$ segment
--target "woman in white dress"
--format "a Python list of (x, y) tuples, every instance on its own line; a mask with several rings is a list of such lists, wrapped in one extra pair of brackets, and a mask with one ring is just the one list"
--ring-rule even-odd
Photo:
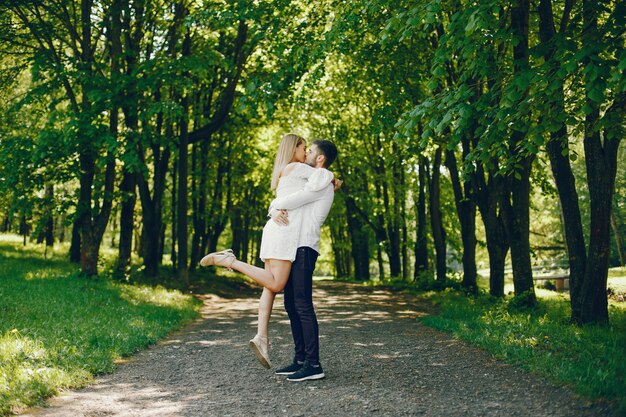
[[(267, 368), (271, 367), (269, 353), (268, 326), (276, 293), (283, 290), (288, 280), (293, 260), (295, 259), (302, 218), (302, 210), (299, 208), (288, 211), (289, 225), (279, 225), (270, 218), (263, 229), (260, 256), (265, 264), (265, 269), (237, 260), (231, 249), (206, 255), (199, 263), (203, 266), (216, 265), (235, 270), (251, 278), (264, 287), (259, 305), (257, 334), (249, 343), (260, 363)], [(306, 189), (312, 191), (324, 189), (333, 181), (333, 173), (323, 168), (314, 168), (304, 163), (306, 156), (306, 143), (304, 139), (294, 134), (287, 134), (281, 142), (275, 160), (272, 178), (271, 188), (276, 190), (276, 197), (282, 197)]]

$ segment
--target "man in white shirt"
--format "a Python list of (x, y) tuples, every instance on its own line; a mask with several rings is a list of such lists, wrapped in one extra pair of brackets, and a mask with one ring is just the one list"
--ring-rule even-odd
[[(284, 291), (284, 302), (290, 321), (295, 348), (293, 363), (275, 372), (280, 375), (288, 375), (288, 380), (297, 382), (325, 378), (319, 359), (319, 335), (318, 324), (312, 300), (312, 277), (319, 251), (320, 230), (330, 210), (334, 197), (334, 186), (331, 184), (321, 191), (310, 191), (306, 189), (285, 197), (276, 199), (271, 203), (270, 212), (277, 223), (284, 224), (289, 221), (286, 210), (302, 207), (303, 218), (296, 257), (292, 265), (290, 276)], [(313, 141), (307, 154), (305, 164), (321, 169), (327, 169), (337, 157), (337, 148), (331, 141), (318, 139)]]

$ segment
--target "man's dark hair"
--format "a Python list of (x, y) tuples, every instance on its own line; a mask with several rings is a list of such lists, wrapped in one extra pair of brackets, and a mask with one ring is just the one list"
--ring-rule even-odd
[(334, 143), (328, 140), (321, 139), (317, 139), (312, 142), (312, 144), (316, 145), (320, 153), (325, 156), (324, 168), (328, 168), (335, 160), (337, 156), (338, 152), (336, 147)]

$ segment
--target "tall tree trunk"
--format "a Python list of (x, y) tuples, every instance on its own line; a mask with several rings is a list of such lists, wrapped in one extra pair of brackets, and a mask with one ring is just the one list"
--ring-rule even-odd
[[(170, 156), (170, 152), (169, 148), (164, 149), (162, 153), (159, 152), (159, 145), (155, 144), (153, 148), (154, 178), (153, 176), (153, 192), (151, 197), (147, 180), (142, 176), (138, 176), (138, 185), (143, 216), (143, 234), (145, 238), (143, 242), (143, 246), (144, 276), (151, 278), (156, 278), (159, 273), (159, 266), (161, 262), (163, 239), (163, 200), (166, 188), (165, 180), (168, 169)], [(144, 155), (141, 149), (139, 154)], [(176, 239), (175, 234), (171, 239)], [(173, 212), (176, 206), (173, 204)]]
[[(570, 277), (570, 298), (572, 305), (572, 318), (579, 315), (578, 303), (574, 301), (580, 299), (581, 285), (584, 279), (587, 257), (580, 211), (578, 194), (572, 169), (569, 158), (569, 151), (567, 127), (563, 121), (556, 131), (551, 132), (546, 148), (550, 161), (553, 175), (558, 192), (563, 219), (563, 226), (569, 261)], [(556, 49), (554, 42), (556, 31), (551, 0), (541, 0), (539, 6), (539, 32), (541, 41), (545, 44), (544, 51), (544, 62), (552, 63), (551, 68), (560, 68), (560, 61), (553, 62)], [(558, 80), (559, 84), (552, 96), (553, 101), (546, 116), (551, 120), (564, 120), (560, 115), (566, 114), (563, 80)], [(570, 10), (565, 10), (562, 20), (561, 28), (566, 28)]]
[(621, 266), (626, 266), (626, 255), (624, 252), (624, 248), (621, 235), (620, 233), (619, 224), (617, 220), (617, 216), (615, 214), (615, 208), (613, 208), (611, 212), (611, 226), (616, 245), (616, 249), (618, 256), (619, 261)]
[(72, 224), (72, 231), (71, 242), (69, 252), (69, 258), (70, 262), (76, 263), (80, 263), (81, 245), (80, 237), (81, 235), (80, 231), (81, 223), (81, 218), (77, 215), (75, 219)]
[[(193, 224), (194, 229), (192, 241), (192, 249), (190, 266), (190, 270), (193, 271), (203, 255), (202, 250), (202, 239), (206, 226), (207, 204), (207, 185), (208, 163), (208, 139), (199, 143), (193, 144), (194, 154), (194, 180), (193, 185), (196, 189), (192, 193), (192, 197), (194, 202), (193, 213)], [(199, 166), (195, 166), (198, 162), (199, 158)]]
[[(244, 211), (236, 204), (230, 212), (230, 219), (232, 238), (232, 243), (231, 248), (237, 258), (246, 261), (246, 257), (243, 255), (244, 249), (247, 245), (246, 240), (246, 226), (244, 218)], [(251, 198), (247, 189), (244, 193), (243, 199)]]
[[(183, 115), (180, 122), (179, 152), (178, 205), (178, 260), (177, 277), (187, 289), (189, 286), (188, 263), (188, 219), (187, 215), (188, 209), (188, 157), (189, 97), (187, 93), (184, 93), (181, 103)], [(183, 43), (183, 56), (190, 56), (191, 40), (190, 33), (186, 32)]]
[[(536, 303), (530, 255), (529, 230), (530, 224), (529, 218), (530, 200), (530, 174), (534, 157), (523, 155), (519, 145), (524, 139), (525, 133), (514, 127), (509, 140), (509, 149), (516, 161), (518, 168), (510, 179), (510, 189), (503, 195), (502, 206), (511, 252), (511, 256), (515, 294), (526, 306), (534, 306)], [(529, 0), (517, 0), (511, 11), (511, 24), (514, 38), (513, 55), (513, 66), (515, 76), (519, 76), (528, 70), (529, 57), (528, 48), (528, 37), (530, 4)]]
[(171, 225), (172, 229), (171, 246), (170, 256), (174, 270), (177, 270), (178, 257), (177, 248), (176, 248), (178, 240), (177, 215), (177, 209), (178, 205), (177, 200), (178, 191), (177, 187), (178, 181), (178, 157), (175, 156), (172, 166), (172, 179), (171, 202)]
[(425, 191), (426, 185), (426, 158), (420, 155), (419, 160), (418, 188), (417, 193), (417, 201), (415, 205), (417, 222), (415, 246), (414, 251), (415, 258), (414, 275), (414, 280), (417, 280), (423, 271), (427, 271), (429, 267), (428, 260), (426, 212), (426, 195)]
[(382, 248), (380, 244), (378, 244), (377, 247), (377, 257), (379, 273), (379, 280), (384, 281), (385, 279), (385, 274), (384, 263), (382, 253)]
[[(87, 126), (92, 123), (91, 116), (92, 108), (89, 95), (90, 81), (88, 76), (93, 70), (93, 52), (91, 46), (91, 22), (92, 0), (81, 0), (81, 20), (82, 30), (80, 66), (84, 74), (81, 87), (82, 91), (78, 136), (79, 146), (79, 163), (81, 170), (79, 181), (80, 187), (78, 209), (81, 225), (81, 271), (88, 276), (97, 275), (97, 265), (99, 249), (111, 210), (115, 175), (115, 159), (113, 155), (107, 155), (107, 162), (104, 175), (104, 188), (100, 204), (92, 209), (93, 186), (96, 173), (96, 160), (98, 153), (93, 145), (90, 130)], [(111, 114), (110, 127), (116, 126), (116, 116)]]
[(120, 230), (118, 253), (118, 257), (116, 269), (121, 276), (125, 276), (130, 272), (130, 268), (134, 226), (134, 214), (136, 202), (136, 188), (137, 174), (126, 169), (119, 187), (121, 194)]
[(491, 220), (485, 222), (485, 229), (489, 229), (486, 235), (488, 254), (489, 252), (490, 295), (496, 297), (504, 297), (505, 270), (506, 258), (509, 248), (508, 241), (504, 225), (500, 216), (490, 216)]
[[(395, 188), (401, 186), (395, 182), (400, 178), (394, 177), (391, 182), (387, 180), (383, 158), (379, 158), (377, 169), (378, 176), (382, 180), (380, 186), (381, 192), (378, 194), (383, 196), (384, 212), (385, 216), (384, 223), (386, 226), (386, 243), (385, 247), (389, 260), (390, 274), (392, 279), (401, 276), (401, 260), (399, 220), (399, 202), (394, 200), (392, 208), (390, 197), (389, 182), (394, 189), (392, 191), (394, 195), (398, 194)], [(380, 137), (376, 137), (378, 147), (381, 149), (383, 145), (380, 142)], [(395, 170), (391, 172), (396, 174)]]
[(495, 175), (495, 170), (490, 172), (486, 181), (485, 174), (482, 164), (478, 164), (476, 172), (471, 178), (475, 183), (476, 199), (485, 230), (487, 247), (489, 255), (490, 283), (490, 295), (497, 297), (504, 297), (505, 270), (505, 261), (509, 246), (508, 239), (502, 215), (502, 210), (498, 210), (501, 197), (503, 182), (501, 177)]
[[(136, 156), (139, 131), (138, 114), (138, 96), (135, 73), (139, 56), (140, 42), (143, 35), (142, 25), (143, 19), (143, 0), (133, 1), (133, 16), (136, 23), (136, 28), (133, 32), (131, 25), (130, 10), (122, 17), (122, 8), (129, 9), (128, 0), (115, 0), (112, 9), (116, 11), (112, 13), (112, 42), (113, 62), (116, 66), (112, 68), (112, 72), (117, 71), (118, 61), (125, 58), (127, 82), (124, 95), (124, 101), (122, 106), (126, 128), (126, 145), (124, 151), (127, 160), (134, 160)], [(121, 197), (120, 228), (120, 240), (118, 250), (117, 273), (123, 276), (130, 272), (131, 258), (134, 226), (134, 217), (137, 195), (136, 191), (138, 175), (135, 168), (128, 163), (123, 170), (123, 177), (120, 185)], [(122, 51), (122, 25), (125, 32), (125, 51)]]
[[(389, 258), (390, 272), (391, 277), (394, 278), (400, 277), (402, 272), (401, 253), (400, 231), (398, 223), (399, 218), (396, 217), (395, 209), (390, 211), (386, 222), (387, 226), (387, 237), (388, 235), (387, 253)], [(387, 194), (387, 186), (384, 187), (385, 194)]]
[[(178, 168), (178, 190), (177, 202), (178, 204), (177, 211), (178, 251), (177, 277), (186, 287), (189, 285), (188, 270), (188, 239), (187, 220), (188, 202), (187, 197), (188, 191), (187, 177), (188, 179), (188, 162), (186, 133), (180, 136)], [(187, 120), (181, 120), (181, 129), (186, 131)], [(187, 109), (187, 100), (184, 98), (183, 105), (186, 115)]]
[[(95, 171), (95, 155), (90, 138), (86, 137), (86, 130), (84, 127), (78, 131), (78, 139), (81, 144), (80, 148), (79, 163), (81, 171), (79, 180), (80, 188), (79, 194), (78, 213), (81, 225), (80, 229), (81, 235), (81, 271), (88, 275), (97, 275), (97, 267), (98, 248), (93, 238), (91, 204), (92, 206), (92, 188)], [(82, 56), (80, 57), (82, 69), (85, 73), (84, 78), (87, 79), (87, 74), (91, 69), (91, 62), (92, 58), (91, 47), (91, 10), (92, 4), (90, 0), (81, 0), (82, 48)], [(83, 82), (80, 121), (81, 126), (90, 122), (88, 119), (91, 108), (89, 98), (87, 84)]]
[(348, 231), (350, 235), (351, 247), (351, 255), (353, 259), (355, 279), (362, 281), (368, 281), (370, 277), (369, 261), (370, 257), (370, 238), (365, 225), (360, 216), (353, 197), (346, 193), (346, 212), (348, 227)]
[[(230, 167), (230, 162), (221, 159), (218, 163), (215, 182), (212, 187), (213, 193), (210, 199), (211, 203), (206, 218), (206, 226), (202, 241), (202, 252), (213, 252), (217, 250), (217, 245), (220, 235), (225, 229), (228, 218), (226, 214), (232, 203), (230, 195), (230, 181), (227, 177)], [(224, 207), (224, 199), (225, 201), (226, 209)]]
[(334, 257), (334, 263), (336, 275), (339, 277), (347, 277), (351, 276), (351, 257), (348, 248), (349, 234), (342, 215), (340, 220), (338, 219), (336, 214), (331, 214), (331, 216), (327, 221), (330, 230), (331, 240), (331, 245)]
[[(469, 292), (476, 294), (478, 290), (477, 283), (477, 270), (475, 257), (477, 240), (475, 231), (476, 225), (476, 204), (474, 200), (470, 198), (469, 182), (464, 182), (462, 186), (459, 175), (456, 157), (453, 151), (448, 150), (446, 153), (446, 165), (450, 173), (455, 199), (455, 204), (458, 218), (460, 222), (463, 247), (463, 275), (462, 286)], [(466, 146), (464, 152), (469, 152)]]
[(46, 183), (45, 187), (46, 203), (47, 207), (46, 212), (46, 219), (43, 234), (45, 241), (47, 247), (52, 247), (54, 244), (54, 218), (52, 208), (54, 205), (54, 186), (50, 183)]
[(23, 246), (26, 246), (27, 242), (27, 237), (29, 236), (30, 232), (30, 226), (28, 223), (28, 221), (25, 208), (23, 208), (22, 211), (20, 218), (20, 233), (23, 237)]
[(401, 246), (402, 252), (402, 277), (405, 281), (409, 279), (410, 271), (408, 249), (408, 231), (406, 211), (404, 203), (401, 208), (401, 220), (402, 228), (401, 226), (402, 236)]
[[(587, 262), (584, 279), (580, 288), (580, 299), (572, 300), (572, 305), (577, 304), (576, 315), (572, 307), (572, 321), (579, 323), (594, 323), (607, 324), (609, 319), (608, 314), (608, 303), (606, 291), (610, 253), (610, 219), (617, 167), (617, 160), (619, 144), (622, 138), (605, 128), (602, 136), (598, 124), (600, 116), (600, 105), (587, 97), (587, 104), (591, 110), (585, 117), (584, 142), (586, 168), (590, 197), (590, 230)], [(600, 6), (595, 2), (583, 0), (583, 28), (582, 41), (588, 44), (598, 45), (602, 43), (601, 35), (598, 30), (598, 14), (597, 10)], [(614, 120), (623, 120), (626, 112), (626, 94), (619, 93), (612, 106), (605, 111), (604, 117), (618, 116)], [(585, 76), (586, 92), (597, 88), (602, 88), (594, 77), (588, 73)], [(584, 58), (585, 66), (593, 66), (593, 57), (589, 56)]]
[[(536, 302), (530, 255), (529, 231), (530, 227), (530, 171), (533, 158), (525, 157), (521, 163), (521, 178), (510, 178), (509, 189), (506, 193), (502, 203), (503, 217), (511, 250), (511, 258), (515, 295), (527, 306), (534, 306)], [(510, 199), (506, 196), (510, 194)]]
[(57, 234), (57, 238), (60, 244), (61, 243), (65, 243), (66, 231), (67, 212), (63, 212), (57, 219), (55, 229), (58, 230)]
[(443, 218), (441, 209), (440, 190), (440, 168), (442, 161), (442, 146), (437, 148), (433, 162), (429, 193), (430, 193), (430, 213), (431, 227), (436, 255), (436, 278), (438, 282), (442, 283), (446, 281), (447, 266), (446, 263), (447, 259), (446, 246), (446, 234), (443, 225)]

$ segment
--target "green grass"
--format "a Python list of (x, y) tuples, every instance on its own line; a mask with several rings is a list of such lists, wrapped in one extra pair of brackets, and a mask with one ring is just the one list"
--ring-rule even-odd
[(104, 278), (90, 279), (80, 276), (77, 267), (64, 260), (65, 254), (43, 259), (43, 251), (30, 247), (22, 248), (20, 241), (3, 235), (0, 239), (0, 416), (37, 404), (62, 389), (80, 387), (92, 381), (93, 376), (113, 371), (117, 361), (158, 340), (198, 315), (199, 301), (180, 292), (145, 286), (134, 286), (117, 283)]
[(462, 339), (491, 352), (494, 356), (560, 383), (570, 385), (580, 394), (589, 398), (603, 398), (615, 403), (621, 413), (626, 414), (626, 303), (613, 303), (610, 307), (610, 326), (575, 326), (568, 323), (570, 312), (569, 300), (564, 296), (548, 291), (537, 290), (540, 301), (538, 308), (531, 310), (520, 310), (515, 308), (506, 300), (495, 300), (485, 296), (470, 298), (453, 291), (422, 295), (440, 307), (440, 314), (421, 319), (426, 325), (450, 332)]

